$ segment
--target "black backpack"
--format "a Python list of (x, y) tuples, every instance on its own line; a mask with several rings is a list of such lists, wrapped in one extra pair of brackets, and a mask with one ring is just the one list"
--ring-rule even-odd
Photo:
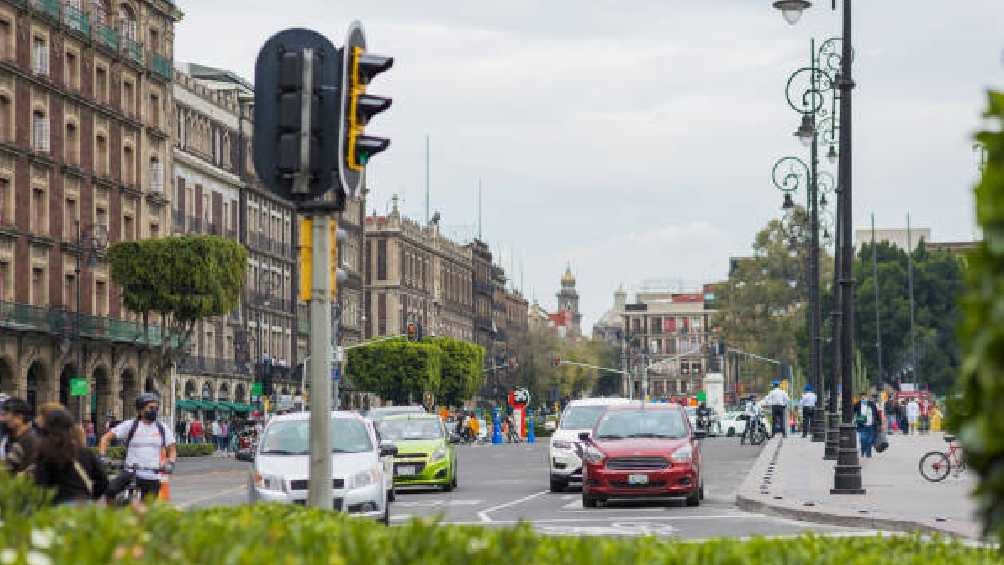
[[(123, 462), (127, 459), (129, 447), (139, 424), (140, 419), (136, 417), (127, 435), (124, 446), (125, 450), (124, 451)], [(161, 440), (161, 449), (166, 449), (166, 436), (165, 429), (162, 423), (159, 421), (155, 421)]]

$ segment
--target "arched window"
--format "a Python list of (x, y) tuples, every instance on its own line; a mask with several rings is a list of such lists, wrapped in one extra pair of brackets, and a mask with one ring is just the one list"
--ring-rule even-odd
[(35, 151), (42, 152), (49, 152), (49, 122), (46, 113), (42, 110), (38, 109), (33, 112), (32, 119), (32, 146)]
[(137, 41), (137, 22), (135, 13), (130, 5), (124, 3), (119, 5), (118, 14), (118, 21), (120, 34), (124, 37), (133, 41)]
[(150, 158), (149, 175), (150, 191), (157, 193), (163, 193), (164, 187), (164, 168), (157, 155)]

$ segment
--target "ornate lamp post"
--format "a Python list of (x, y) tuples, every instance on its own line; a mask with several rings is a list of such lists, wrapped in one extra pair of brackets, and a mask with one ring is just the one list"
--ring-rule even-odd
[[(84, 369), (84, 351), (82, 339), (81, 300), (81, 259), (83, 258), (89, 268), (93, 269), (97, 264), (99, 256), (104, 252), (108, 245), (108, 234), (106, 226), (97, 224), (86, 229), (82, 229), (80, 220), (76, 220), (77, 234), (77, 251), (74, 275), (76, 286), (75, 323), (75, 335), (78, 348), (78, 376), (85, 378)], [(79, 396), (79, 417), (83, 423), (85, 415), (84, 402), (84, 396)]]
[[(852, 93), (855, 86), (852, 76), (853, 51), (852, 46), (852, 0), (842, 0), (842, 29), (840, 47), (840, 72), (835, 81), (839, 90), (839, 178), (838, 231), (839, 250), (836, 254), (836, 263), (840, 268), (837, 275), (839, 290), (839, 335), (835, 341), (839, 346), (839, 354), (835, 354), (835, 361), (838, 368), (841, 382), (841, 417), (838, 460), (834, 470), (834, 486), (831, 490), (831, 494), (863, 494), (860, 463), (857, 450), (857, 439), (852, 410), (853, 380), (851, 354), (853, 350), (854, 282), (852, 274), (853, 249), (851, 235), (853, 229), (852, 218)], [(777, 0), (773, 4), (791, 25), (797, 22), (802, 11), (810, 7), (811, 3), (806, 0)], [(832, 7), (835, 11), (837, 1), (833, 0)]]

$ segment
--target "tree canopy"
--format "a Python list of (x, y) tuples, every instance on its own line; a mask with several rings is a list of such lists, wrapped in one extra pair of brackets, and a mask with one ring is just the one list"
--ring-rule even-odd
[(162, 238), (116, 242), (110, 246), (107, 257), (113, 282), (121, 288), (123, 304), (127, 309), (141, 314), (149, 337), (150, 314), (155, 314), (161, 326), (161, 338), (155, 354), (154, 367), (158, 376), (167, 373), (185, 350), (197, 322), (204, 318), (226, 314), (238, 307), (246, 279), (247, 251), (239, 242), (216, 236), (175, 236)]

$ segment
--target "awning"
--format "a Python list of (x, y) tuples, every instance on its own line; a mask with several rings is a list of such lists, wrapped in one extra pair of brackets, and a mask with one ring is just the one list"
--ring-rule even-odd
[(192, 400), (182, 399), (176, 401), (176, 409), (183, 410), (195, 410), (199, 409), (198, 403), (200, 402)]

